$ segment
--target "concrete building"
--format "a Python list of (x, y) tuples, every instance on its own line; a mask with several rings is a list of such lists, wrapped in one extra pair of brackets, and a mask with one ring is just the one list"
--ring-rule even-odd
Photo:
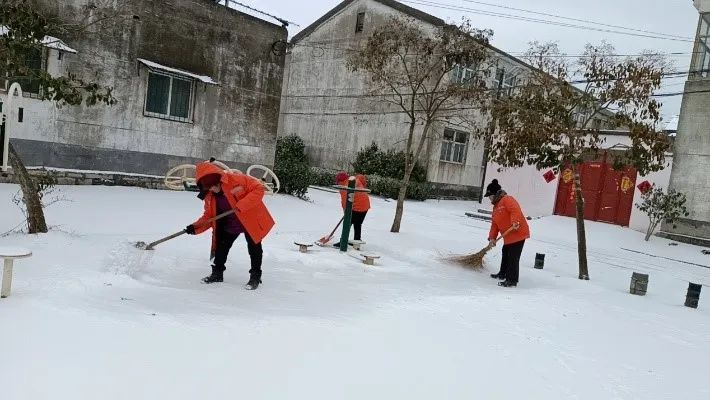
[[(433, 30), (445, 24), (443, 20), (393, 0), (345, 0), (291, 39), (292, 48), (287, 57), (279, 130), (279, 135), (297, 135), (303, 139), (312, 164), (327, 169), (349, 169), (358, 151), (374, 142), (384, 149), (404, 149), (408, 131), (406, 115), (390, 110), (362, 94), (368, 93), (368, 78), (364, 75), (351, 73), (346, 66), (347, 58), (353, 48), (357, 48), (375, 28), (385, 23), (392, 15), (419, 20), (424, 30)], [(434, 185), (436, 195), (477, 198), (480, 193), (484, 169), (482, 145), (471, 138), (471, 134), (456, 127), (440, 124), (435, 127), (421, 160), (427, 171), (428, 180)], [(497, 60), (497, 68), (491, 77), (490, 87), (501, 86), (504, 90), (515, 85), (517, 80), (529, 67), (523, 62), (492, 47), (493, 58)], [(481, 115), (483, 125), (486, 117)]]
[[(241, 169), (253, 164), (273, 165), (284, 67), (284, 54), (274, 50), (276, 43), (283, 43), (288, 39), (285, 27), (221, 5), (213, 0), (169, 0), (105, 2), (82, 0), (35, 0), (39, 7), (64, 19), (65, 23), (82, 23), (93, 21), (100, 10), (119, 15), (72, 37), (61, 37), (68, 48), (46, 47), (36, 58), (36, 68), (41, 68), (56, 76), (64, 75), (69, 71), (80, 77), (114, 88), (113, 93), (118, 101), (115, 106), (57, 107), (54, 103), (33, 99), (42, 88), (25, 81), (23, 122), (11, 134), (11, 141), (28, 166), (40, 166), (162, 175), (174, 165), (202, 160), (213, 156)], [(6, 101), (7, 84), (0, 87), (0, 101)], [(104, 10), (95, 7), (112, 7)]]
[(694, 4), (700, 14), (690, 74), (685, 86), (680, 115), (675, 142), (674, 161), (670, 182), (670, 187), (685, 194), (687, 198), (687, 207), (690, 213), (689, 217), (678, 221), (675, 228), (667, 224), (662, 227), (662, 235), (677, 240), (710, 246), (710, 114), (708, 110), (710, 106), (710, 0), (695, 0)]

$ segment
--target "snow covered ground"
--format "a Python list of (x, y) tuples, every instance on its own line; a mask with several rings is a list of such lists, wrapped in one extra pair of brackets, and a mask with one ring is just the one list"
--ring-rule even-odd
[[(688, 281), (710, 285), (710, 269), (623, 250), (629, 249), (703, 265), (710, 264), (699, 248), (683, 245), (672, 247), (657, 237), (647, 244), (640, 233), (608, 225), (588, 223), (591, 282), (577, 281), (574, 220), (552, 216), (530, 222), (534, 238), (526, 244), (521, 267), (521, 284), (515, 289), (501, 289), (488, 275), (499, 261), (498, 249), (487, 258), (488, 272), (478, 274), (441, 261), (442, 255), (478, 251), (486, 242), (487, 224), (463, 216), (478, 204), (462, 202), (407, 203), (402, 234), (388, 233), (395, 203), (376, 198), (363, 230), (368, 249), (383, 255), (377, 267), (365, 267), (359, 260), (331, 249), (317, 248), (307, 255), (298, 252), (293, 240), (315, 240), (330, 231), (339, 218), (339, 195), (312, 190), (310, 203), (280, 195), (267, 200), (278, 226), (265, 243), (264, 284), (255, 292), (243, 290), (249, 264), (245, 243), (241, 238), (233, 250), (223, 284), (204, 286), (198, 281), (209, 272), (209, 235), (177, 238), (148, 253), (131, 247), (131, 241), (150, 241), (179, 230), (199, 216), (202, 205), (193, 193), (154, 191), (131, 188), (81, 186), (60, 188), (71, 201), (55, 204), (46, 211), (52, 233), (38, 236), (11, 235), (0, 239), (0, 246), (26, 246), (34, 252), (33, 258), (16, 261), (12, 296), (0, 301), (0, 399), (196, 399), (200, 398), (309, 399), (654, 399), (710, 398), (710, 291), (703, 293), (697, 311), (683, 306)], [(9, 201), (17, 186), (0, 184), (0, 233), (20, 223), (21, 212)], [(649, 293), (644, 298), (627, 294), (632, 271), (650, 273)], [(547, 254), (544, 270), (533, 270), (535, 252)]]

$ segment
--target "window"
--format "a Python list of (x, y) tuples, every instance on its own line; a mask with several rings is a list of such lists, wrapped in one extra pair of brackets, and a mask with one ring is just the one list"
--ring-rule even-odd
[(501, 94), (511, 95), (513, 90), (517, 83), (517, 77), (513, 73), (508, 71), (504, 68), (497, 68), (494, 80), (494, 88), (499, 89)]
[(444, 135), (441, 148), (440, 160), (446, 162), (458, 163), (461, 164), (465, 163), (468, 144), (468, 133), (446, 128), (444, 131)]
[(710, 76), (710, 13), (706, 13), (700, 15), (700, 26), (698, 36), (698, 49), (695, 55), (694, 71), (694, 76), (706, 78)]
[(148, 78), (148, 85), (145, 109), (145, 114), (148, 116), (168, 119), (181, 122), (190, 122), (193, 87), (193, 81), (176, 76), (150, 72)]
[(475, 68), (464, 67), (457, 64), (451, 72), (451, 81), (456, 84), (465, 84), (471, 82), (475, 75)]
[[(37, 97), (40, 93), (41, 88), (39, 79), (37, 78), (38, 73), (44, 71), (43, 60), (43, 49), (31, 49), (25, 60), (25, 65), (27, 69), (24, 77), (10, 80), (4, 80), (4, 89), (8, 91), (12, 83), (18, 82), (21, 86), (24, 95), (29, 95), (29, 97)], [(5, 72), (6, 75), (9, 72)]]
[(364, 24), (365, 12), (359, 12), (357, 15), (356, 19), (356, 23), (355, 32), (358, 33), (363, 32), (364, 26)]

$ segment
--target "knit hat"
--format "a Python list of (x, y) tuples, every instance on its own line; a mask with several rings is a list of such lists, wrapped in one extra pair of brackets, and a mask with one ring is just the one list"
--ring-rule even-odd
[(346, 172), (342, 171), (341, 171), (337, 173), (335, 179), (336, 183), (337, 183), (348, 180), (349, 176)]
[(502, 188), (498, 182), (497, 179), (493, 179), (490, 184), (486, 187), (486, 191), (484, 197), (488, 197), (496, 195)]
[(212, 174), (208, 174), (199, 179), (198, 183), (197, 181), (198, 186), (206, 190), (209, 189), (214, 186), (219, 184), (221, 181), (221, 174), (213, 173)]

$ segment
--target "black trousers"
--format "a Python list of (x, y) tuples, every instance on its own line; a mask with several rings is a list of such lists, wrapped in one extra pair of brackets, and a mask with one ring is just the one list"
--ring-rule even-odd
[(354, 229), (354, 240), (361, 240), (362, 225), (367, 214), (367, 211), (363, 212), (359, 212), (353, 211), (352, 214), (352, 225)]
[[(239, 234), (235, 235), (227, 233), (222, 231), (218, 231), (217, 236), (217, 245), (213, 262), (215, 267), (219, 270), (224, 271), (226, 268), (225, 264), (231, 248), (234, 242), (239, 236)], [(261, 243), (256, 244), (248, 233), (244, 233), (247, 243), (248, 251), (251, 262), (251, 267), (249, 271), (251, 275), (255, 275), (260, 279), (262, 272), (261, 267), (262, 265), (263, 251)]]
[(502, 257), (501, 266), (499, 274), (500, 276), (505, 277), (505, 280), (510, 282), (517, 283), (519, 279), (519, 263), (524, 245), (525, 241), (522, 241), (502, 246)]

